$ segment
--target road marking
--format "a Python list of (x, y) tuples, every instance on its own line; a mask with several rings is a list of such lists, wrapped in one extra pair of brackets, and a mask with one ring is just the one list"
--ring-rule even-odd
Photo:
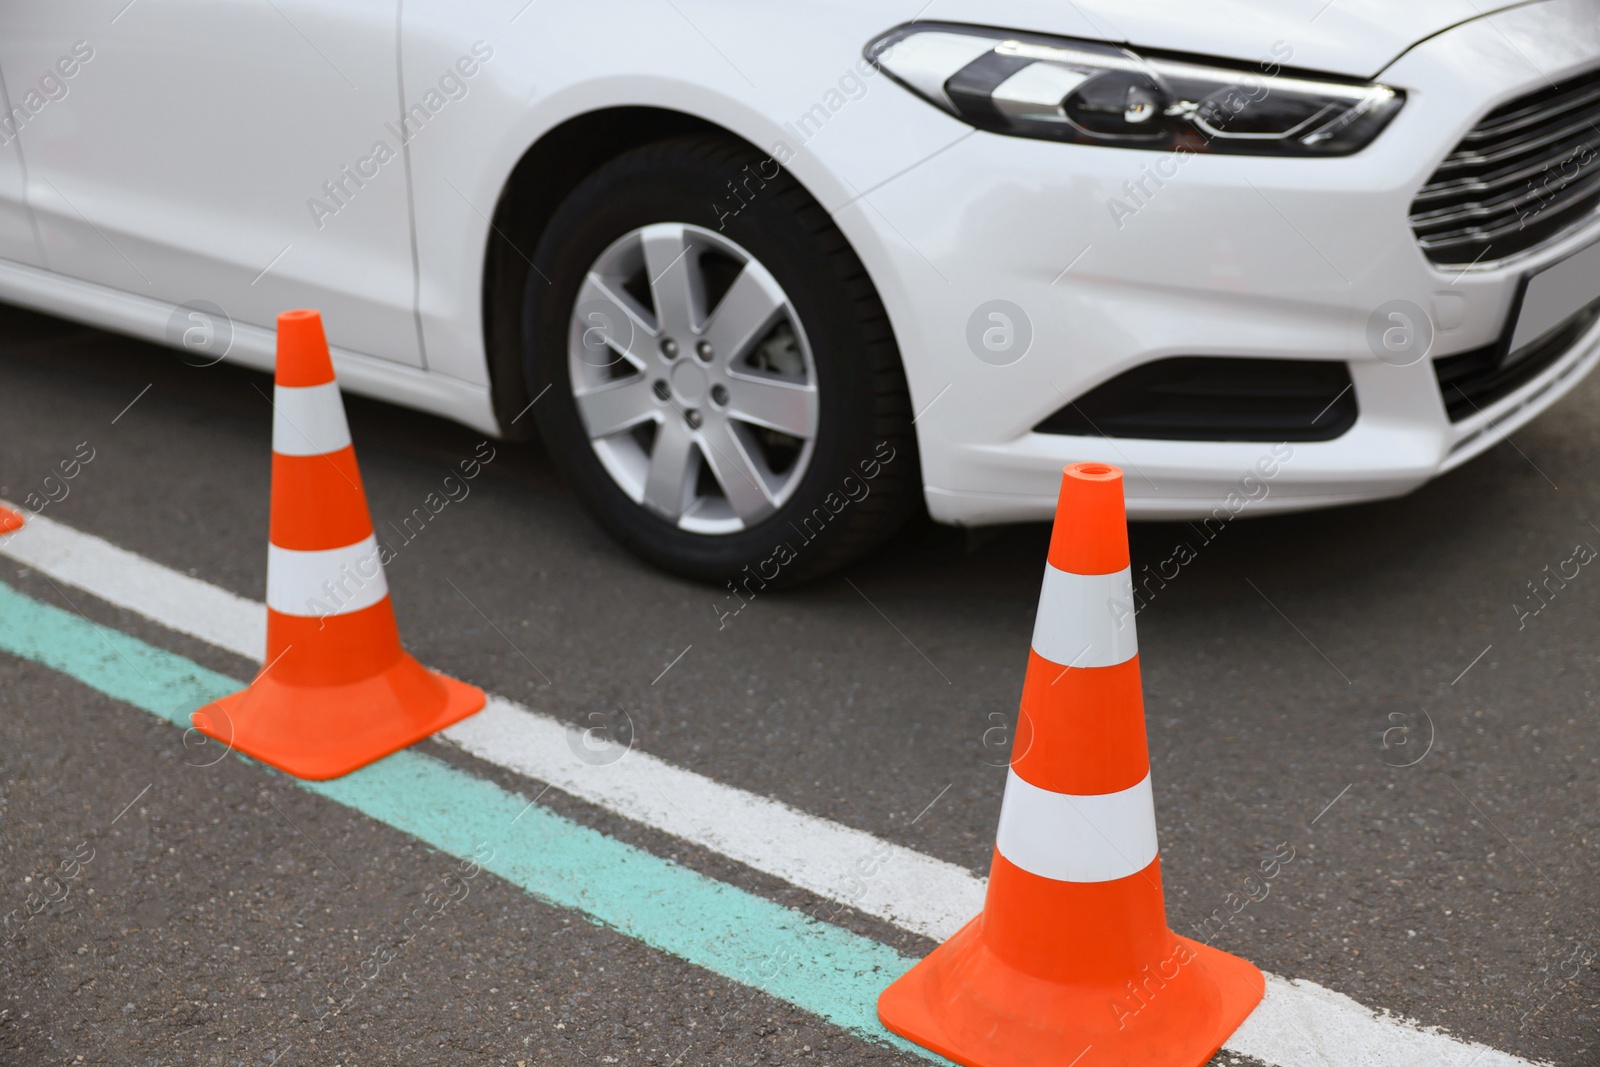
[[(570, 758), (569, 736), (581, 742), (582, 731), (492, 694), (484, 711), (450, 728), (443, 736), (484, 761), (555, 786), (574, 796), (723, 855), (819, 895), (933, 939), (946, 939), (982, 908), (984, 880), (952, 864), (724, 784), (635, 750), (613, 765), (595, 766)], [(1528, 1067), (1531, 1062), (1368, 1007), (1315, 983), (1268, 975), (1266, 1000), (1223, 1047), (1279, 1067)], [(265, 607), (45, 517), (32, 515), (23, 530), (0, 539), (0, 554), (168, 627), (259, 662), (265, 649)], [(140, 707), (171, 705), (171, 695), (151, 694), (141, 700), (119, 697)], [(879, 858), (877, 874), (864, 880), (855, 863)], [(527, 801), (513, 795), (512, 817)], [(869, 1014), (879, 986), (863, 1001)], [(305, 784), (314, 791), (337, 783)], [(192, 709), (214, 697), (193, 698)]]
[[(799, 811), (779, 802), (729, 787), (636, 750), (612, 765), (593, 765), (571, 758), (584, 732), (491, 693), (484, 710), (447, 730), (443, 736), (480, 759), (553, 785), (577, 797), (712, 850), (781, 879), (930, 938), (947, 938), (982, 907), (983, 883), (964, 868)], [(31, 516), (26, 527), (0, 542), (0, 554), (180, 632), (260, 662), (265, 650), (266, 607), (185, 575), (43, 516)], [(862, 880), (856, 863), (871, 866), (876, 859), (877, 876)]]
[[(916, 962), (884, 945), (705, 876), (541, 808), (526, 809), (526, 798), (426, 755), (404, 750), (330, 783), (299, 781), (262, 766), (265, 774), (361, 812), (460, 859), (469, 858), (549, 904), (586, 913), (607, 926), (676, 957), (779, 998), (873, 1042), (922, 1052), (883, 1030), (874, 1013), (878, 993)], [(238, 689), (243, 683), (118, 631), (105, 632), (116, 652), (108, 656), (93, 625), (64, 610), (36, 601), (0, 582), (0, 649), (59, 671), (112, 698), (131, 704), (182, 729), (194, 709)]]
[[(478, 758), (554, 786), (575, 796), (916, 933), (940, 940), (981, 910), (984, 885), (964, 869), (853, 829), (819, 819), (773, 800), (729, 787), (634, 749), (613, 764), (596, 765), (573, 759), (571, 743), (581, 744), (582, 732), (491, 694), (484, 710), (446, 730), (443, 736)], [(876, 863), (878, 874), (862, 877)]]
[(29, 535), (0, 542), (0, 553), (120, 607), (127, 608), (166, 627), (258, 662), (264, 658), (266, 645), (266, 609), (264, 603), (249, 600), (40, 515), (31, 515), (22, 532)]

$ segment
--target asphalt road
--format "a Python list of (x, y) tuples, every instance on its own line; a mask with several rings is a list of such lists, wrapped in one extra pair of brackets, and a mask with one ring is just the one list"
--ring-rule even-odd
[[(1295, 856), (1212, 940), (1260, 965), (1516, 1054), (1568, 1064), (1600, 1063), (1600, 966), (1600, 814), (1600, 578), (1578, 546), (1600, 548), (1600, 382), (1589, 382), (1512, 440), (1406, 499), (1318, 514), (1236, 520), (1209, 541), (1182, 523), (1133, 528), (1135, 574), (1187, 541), (1196, 556), (1148, 602), (1138, 621), (1168, 911), (1174, 929), (1190, 934), (1286, 842)], [(466, 899), (405, 946), (400, 965), (330, 1027), (313, 1026), (328, 981), (455, 866), (407, 837), (233, 759), (200, 768), (175, 731), (40, 666), (0, 654), (0, 893), (19, 899), (81, 844), (94, 850), (72, 892), (0, 948), (0, 1056), (13, 1063), (553, 1063), (694, 1064), (915, 1062), (481, 876)], [(377, 527), (396, 552), (387, 574), (407, 645), (422, 661), (576, 724), (627, 728), (642, 751), (976, 870), (986, 869), (1047, 538), (1044, 526), (967, 533), (921, 524), (848, 572), (794, 593), (763, 592), (750, 601), (659, 574), (616, 548), (583, 513), (538, 448), (500, 444), (469, 491), (408, 538), (403, 522), (463, 459), (485, 451), (471, 430), (357, 398), (346, 402)], [(48, 317), (0, 307), (0, 496), (21, 502), (86, 441), (94, 455), (44, 514), (256, 600), (265, 589), (270, 379), (231, 367), (189, 367), (174, 352)], [(253, 666), (0, 561), (0, 581), (238, 677)], [(542, 802), (588, 825), (781, 901), (805, 904), (804, 893), (554, 792)], [(854, 914), (846, 925), (912, 954), (932, 944)], [(1528, 583), (1579, 572), (1536, 601)]]

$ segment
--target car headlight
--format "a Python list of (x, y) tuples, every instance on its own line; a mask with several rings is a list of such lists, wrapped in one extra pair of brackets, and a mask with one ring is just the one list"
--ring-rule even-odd
[(1290, 74), (1270, 59), (1254, 66), (1149, 53), (1105, 43), (952, 24), (918, 23), (899, 27), (872, 41), (864, 51), (866, 58), (910, 90), (962, 120), (994, 133), (1127, 148), (1306, 156), (1335, 156), (1352, 154), (1371, 142), (1404, 104), (1404, 92), (1380, 84), (1298, 72)]

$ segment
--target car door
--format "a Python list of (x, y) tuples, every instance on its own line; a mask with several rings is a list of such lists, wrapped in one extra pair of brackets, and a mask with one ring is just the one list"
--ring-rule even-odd
[(44, 93), (56, 94), (59, 77), (53, 69), (40, 74), (41, 87), (30, 87), (14, 108), (4, 86), (4, 71), (0, 68), (0, 106), (5, 112), (0, 118), (0, 258), (33, 266), (41, 265), (37, 241), (26, 201), (23, 164), (20, 141), (21, 132), (31, 117), (27, 104), (37, 102), (41, 105), (48, 100)]
[(44, 263), (50, 270), (174, 305), (201, 299), (219, 305), (233, 320), (270, 327), (279, 310), (307, 305), (321, 308), (332, 344), (416, 366), (423, 361), (413, 310), (414, 274), (403, 145), (394, 129), (398, 113), (397, 0), (111, 0), (92, 4), (16, 3), (0, 7), (0, 68), (11, 96), (27, 91), (29, 72), (57, 70), (63, 56), (75, 61), (57, 96), (31, 115), (18, 136), (26, 161), (26, 194), (38, 226)]

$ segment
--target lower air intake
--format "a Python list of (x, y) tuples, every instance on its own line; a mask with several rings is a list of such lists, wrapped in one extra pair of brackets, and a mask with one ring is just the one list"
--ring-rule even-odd
[(1193, 441), (1317, 441), (1335, 439), (1352, 427), (1359, 413), (1349, 371), (1344, 362), (1217, 357), (1173, 357), (1138, 366), (1099, 386), (1046, 418), (1034, 428), (1038, 433)]
[(1503, 340), (1476, 350), (1433, 360), (1449, 419), (1458, 422), (1482, 411), (1532, 380), (1566, 354), (1600, 319), (1600, 301), (1596, 301), (1569, 318), (1559, 326), (1517, 352), (1508, 354)]

